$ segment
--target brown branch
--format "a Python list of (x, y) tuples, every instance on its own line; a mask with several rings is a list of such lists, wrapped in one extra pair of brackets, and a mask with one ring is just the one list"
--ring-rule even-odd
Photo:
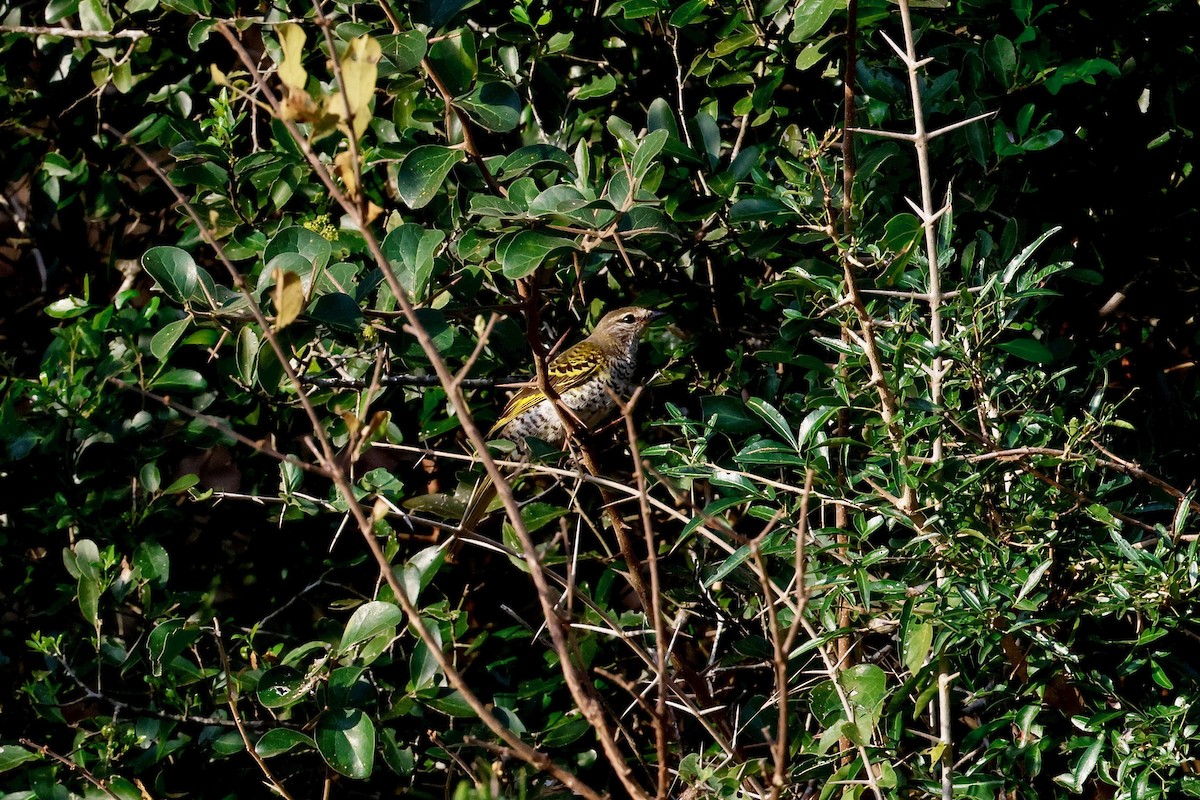
[(421, 60), (421, 67), (436, 88), (446, 107), (446, 137), (450, 136), (450, 123), (452, 114), (458, 119), (463, 138), (463, 148), (470, 160), (475, 164), (492, 193), (501, 196), (507, 196), (506, 190), (500, 186), (488, 168), (475, 142), (472, 130), (473, 123), (463, 110), (456, 105), (453, 96), (442, 80), (430, 59), (426, 57)]
[(276, 792), (286, 800), (295, 800), (256, 750), (249, 737), (237, 706), (238, 694), (237, 683), (232, 673), (228, 656), (223, 643), (219, 622), (214, 618), (212, 622), (215, 641), (225, 677), (230, 711), (246, 749)]
[(648, 486), (638, 444), (637, 431), (631, 411), (641, 392), (640, 386), (627, 404), (616, 398), (625, 426), (637, 487), (640, 514), (647, 555), (646, 561), (650, 577), (649, 597), (651, 606), (642, 610), (651, 616), (655, 634), (655, 669), (657, 677), (658, 689), (652, 721), (655, 732), (658, 763), (658, 775), (657, 800), (666, 800), (669, 786), (669, 773), (667, 761), (667, 741), (666, 730), (667, 708), (666, 634), (662, 611), (662, 601), (656, 544), (649, 500)]
[(121, 796), (115, 793), (110, 787), (108, 782), (98, 778), (83, 766), (50, 749), (48, 745), (38, 743), (26, 738), (19, 738), (18, 743), (58, 762), (72, 771), (80, 774), (90, 783), (102, 792), (115, 800), (122, 800)]
[(0, 34), (7, 33), (13, 33), (38, 36), (47, 35), (80, 40), (91, 39), (101, 40), (116, 39), (128, 39), (136, 42), (150, 35), (144, 31), (138, 30), (106, 31), (92, 30), (80, 30), (62, 27), (44, 26), (0, 25)]
[[(604, 753), (628, 792), (637, 800), (647, 798), (644, 791), (630, 776), (631, 772), (604, 721), (603, 714), (589, 684), (585, 682), (573, 658), (554, 606), (555, 602), (532, 539), (510, 487), (495, 462), (461, 392), (438, 349), (416, 315), (416, 311), (369, 226), (338, 186), (308, 141), (292, 120), (280, 119), (332, 197), (351, 217), (408, 321), (407, 329), (414, 335), (442, 383), (455, 414), (496, 489), (526, 557), (526, 561), (552, 641), (559, 656), (559, 665), (576, 706), (596, 731)], [(378, 563), (381, 573), (412, 618), (411, 624), (428, 644), (453, 685), (463, 694), (482, 721), (534, 767), (549, 771), (575, 792), (597, 800), (599, 796), (578, 777), (555, 764), (546, 755), (528, 746), (503, 724), (473, 695), (415, 614), (416, 610), (405, 594), (360, 507), (350, 505), (368, 546)], [(217, 24), (217, 30), (227, 39), (265, 98), (278, 115), (279, 101), (247, 52), (227, 25)], [(351, 488), (339, 470), (334, 472), (335, 481), (344, 496), (352, 496)]]
[(309, 472), (324, 474), (324, 470), (320, 466), (312, 464), (280, 451), (261, 440), (253, 440), (231, 428), (225, 420), (202, 413), (171, 400), (168, 396), (160, 395), (115, 377), (108, 377), (106, 380), (121, 389), (134, 392), (196, 420), (256, 451)]

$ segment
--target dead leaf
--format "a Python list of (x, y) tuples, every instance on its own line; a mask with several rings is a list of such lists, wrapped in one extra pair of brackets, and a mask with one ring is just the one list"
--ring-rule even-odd
[(353, 154), (347, 150), (339, 153), (335, 156), (335, 168), (345, 188), (347, 194), (352, 200), (358, 196), (358, 185)]
[(275, 325), (275, 331), (281, 330), (291, 323), (298, 317), (304, 306), (304, 295), (300, 277), (294, 272), (278, 268), (274, 270), (275, 283), (273, 290), (273, 298), (276, 312)]
[(276, 27), (283, 58), (277, 69), (280, 79), (288, 88), (303, 91), (307, 81), (307, 73), (303, 65), (303, 50), (306, 39), (306, 35), (302, 27), (293, 23), (284, 23)]
[(378, 74), (378, 65), (381, 55), (381, 48), (378, 42), (368, 35), (364, 34), (350, 41), (340, 62), (342, 86), (345, 97), (339, 108), (333, 109), (345, 122), (350, 123), (346, 116), (348, 105), (353, 134), (356, 138), (362, 135), (371, 119), (370, 103), (373, 97)]

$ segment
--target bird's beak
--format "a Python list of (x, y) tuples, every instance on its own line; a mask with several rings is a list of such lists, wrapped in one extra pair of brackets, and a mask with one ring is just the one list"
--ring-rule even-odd
[(667, 313), (662, 311), (656, 310), (652, 310), (650, 314), (649, 321), (653, 322), (663, 318), (667, 316)]

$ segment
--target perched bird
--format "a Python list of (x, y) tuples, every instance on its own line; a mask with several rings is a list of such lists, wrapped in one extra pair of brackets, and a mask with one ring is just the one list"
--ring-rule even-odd
[[(546, 368), (548, 385), (558, 394), (563, 405), (586, 427), (591, 427), (609, 415), (617, 405), (614, 396), (627, 399), (634, 387), (633, 379), (640, 339), (649, 323), (664, 315), (660, 312), (631, 305), (606, 313), (589, 336), (549, 361)], [(512, 440), (521, 452), (527, 452), (526, 437), (535, 437), (555, 445), (564, 444), (565, 432), (558, 410), (536, 385), (530, 385), (514, 393), (487, 437)], [(461, 530), (473, 530), (495, 494), (495, 488), (486, 478), (473, 495), (463, 519)]]
[[(547, 365), (547, 380), (562, 402), (585, 427), (590, 427), (608, 415), (616, 405), (613, 394), (626, 399), (631, 392), (640, 338), (648, 323), (662, 316), (661, 312), (638, 307), (625, 307), (607, 313), (588, 337), (554, 358)], [(565, 432), (558, 412), (535, 384), (516, 392), (487, 436), (512, 440), (522, 449), (526, 437), (536, 437), (552, 444), (562, 444)]]

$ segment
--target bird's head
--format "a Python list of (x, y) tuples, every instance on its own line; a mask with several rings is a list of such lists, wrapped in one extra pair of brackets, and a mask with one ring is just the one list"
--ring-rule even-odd
[(651, 322), (663, 316), (662, 312), (635, 306), (629, 306), (610, 311), (600, 321), (589, 338), (617, 350), (624, 350), (636, 345), (642, 333)]

